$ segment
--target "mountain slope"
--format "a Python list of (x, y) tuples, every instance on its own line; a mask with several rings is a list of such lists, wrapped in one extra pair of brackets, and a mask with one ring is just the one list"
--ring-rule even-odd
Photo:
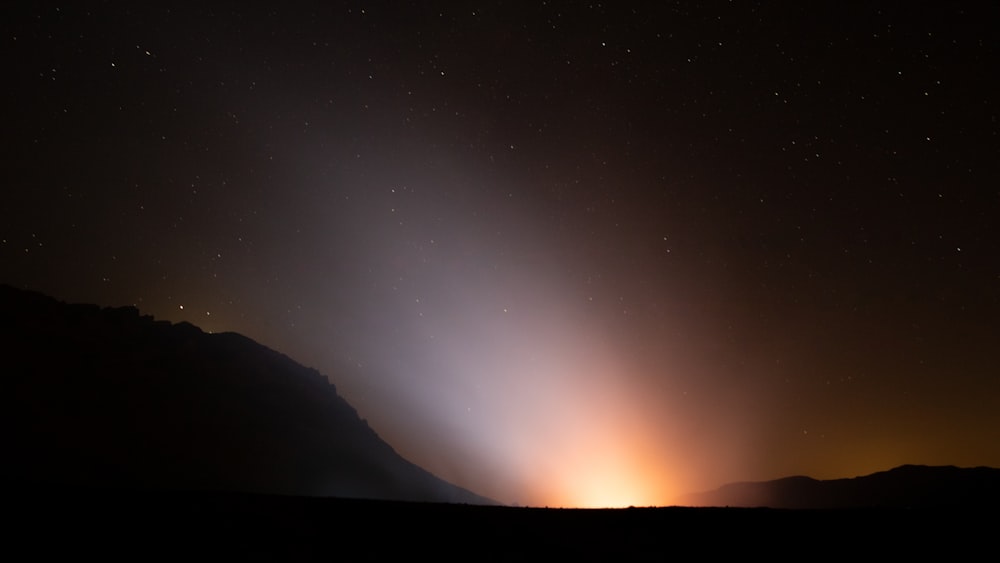
[(733, 483), (712, 491), (688, 495), (680, 504), (695, 506), (767, 507), (793, 509), (892, 508), (969, 508), (995, 506), (1000, 500), (1000, 469), (986, 467), (962, 468), (951, 466), (933, 466), (905, 465), (890, 470), (859, 477), (824, 481), (798, 476), (763, 482)]
[(157, 321), (132, 307), (112, 308), (62, 303), (40, 294), (0, 285), (0, 348), (3, 376), (0, 380), (5, 451), (4, 477), (18, 481), (54, 485), (215, 490), (443, 502), (494, 504), (490, 500), (445, 482), (402, 458), (365, 423), (323, 375), (236, 333), (207, 334), (191, 324)]

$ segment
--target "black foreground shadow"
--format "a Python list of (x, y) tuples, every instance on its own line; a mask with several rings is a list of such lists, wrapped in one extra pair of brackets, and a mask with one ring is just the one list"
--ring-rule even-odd
[(418, 560), (493, 561), (659, 561), (751, 556), (828, 560), (834, 556), (858, 558), (917, 556), (935, 553), (954, 558), (995, 552), (997, 513), (956, 509), (886, 509), (788, 510), (761, 508), (637, 508), (598, 510), (556, 509), (302, 497), (232, 493), (68, 489), (24, 490), (6, 497), (4, 506), (6, 555), (29, 555), (29, 560), (95, 560), (354, 561)]

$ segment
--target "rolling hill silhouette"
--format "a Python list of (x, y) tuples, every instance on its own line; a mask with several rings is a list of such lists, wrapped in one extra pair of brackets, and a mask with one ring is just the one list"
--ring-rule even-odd
[(236, 333), (208, 334), (188, 323), (173, 324), (142, 315), (135, 307), (101, 308), (95, 305), (66, 304), (41, 294), (0, 285), (0, 339), (4, 458), (2, 473), (7, 480), (35, 486), (92, 487), (222, 491), (480, 504), (495, 502), (444, 481), (402, 458), (369, 427), (323, 375)]
[(688, 495), (680, 504), (694, 506), (764, 507), (790, 509), (918, 508), (922, 509), (979, 508), (995, 507), (1000, 501), (1000, 469), (986, 467), (964, 468), (945, 466), (904, 465), (890, 470), (853, 478), (822, 480), (798, 476), (763, 482), (749, 482), (728, 484), (716, 490)]

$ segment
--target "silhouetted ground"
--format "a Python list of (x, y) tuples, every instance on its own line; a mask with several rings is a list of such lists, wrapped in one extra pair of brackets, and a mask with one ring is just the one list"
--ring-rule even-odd
[(491, 504), (496, 502), (446, 482), (403, 458), (374, 432), (324, 375), (234, 332), (210, 335), (187, 323), (172, 324), (144, 316), (134, 307), (102, 308), (95, 305), (63, 303), (45, 295), (0, 285), (0, 441), (5, 460), (0, 466), (0, 481), (58, 483), (68, 487), (88, 487), (240, 491), (273, 494), (350, 497), (435, 502)]
[[(132, 309), (63, 304), (42, 295), (0, 286), (0, 453), (0, 481), (8, 488), (1, 505), (5, 560), (149, 560), (298, 561), (307, 560), (618, 561), (763, 556), (801, 559), (864, 558), (940, 555), (949, 558), (995, 552), (997, 470), (905, 467), (863, 478), (825, 482), (796, 478), (761, 484), (737, 484), (719, 491), (740, 493), (739, 501), (862, 502), (883, 508), (826, 510), (747, 508), (675, 508), (607, 510), (557, 510), (477, 505), (365, 500), (293, 495), (324, 495), (487, 503), (491, 501), (442, 481), (397, 455), (337, 393), (324, 376), (237, 334), (209, 335), (190, 325), (158, 322)], [(286, 494), (207, 492), (220, 490)], [(904, 509), (915, 504), (939, 508)]]
[(889, 470), (858, 477), (828, 480), (818, 480), (803, 476), (789, 477), (770, 481), (733, 483), (712, 491), (687, 495), (679, 502), (694, 506), (729, 506), (752, 507), (765, 506), (773, 508), (798, 509), (895, 508), (958, 509), (986, 510), (990, 507), (1000, 505), (1000, 469), (987, 467), (962, 468), (951, 466), (904, 465)]
[(941, 553), (953, 558), (993, 548), (997, 512), (980, 512), (885, 509), (812, 511), (753, 508), (637, 508), (610, 510), (546, 509), (217, 493), (86, 490), (43, 491), (23, 489), (5, 500), (7, 548), (36, 560), (95, 557), (105, 560), (201, 560), (348, 561), (416, 559), (478, 561), (558, 560), (563, 561), (665, 560), (757, 555), (825, 560), (837, 556), (869, 558)]

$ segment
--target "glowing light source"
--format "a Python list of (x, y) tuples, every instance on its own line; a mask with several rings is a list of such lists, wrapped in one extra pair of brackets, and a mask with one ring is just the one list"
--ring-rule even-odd
[(609, 508), (633, 506), (662, 506), (670, 502), (667, 480), (668, 469), (651, 454), (658, 449), (649, 439), (650, 433), (634, 422), (620, 416), (618, 421), (596, 420), (592, 423), (570, 425), (575, 444), (560, 454), (552, 472), (553, 482), (549, 483), (550, 490), (556, 494), (548, 503), (554, 506), (588, 508)]

